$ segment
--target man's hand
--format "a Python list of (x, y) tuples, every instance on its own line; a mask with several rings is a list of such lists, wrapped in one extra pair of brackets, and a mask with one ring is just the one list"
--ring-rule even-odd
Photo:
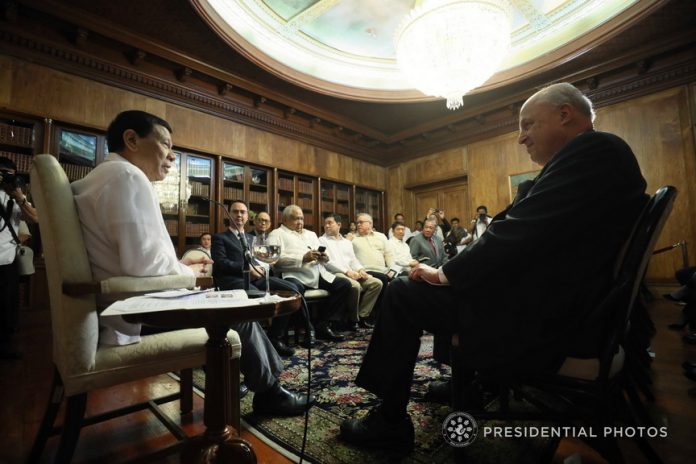
[(424, 281), (436, 284), (440, 284), (438, 270), (425, 264), (419, 263), (409, 271), (409, 279), (416, 281)]
[(213, 264), (214, 262), (213, 260), (206, 256), (204, 256), (200, 258), (196, 258), (186, 257), (181, 260), (182, 264), (189, 266), (200, 264)]
[(360, 276), (360, 279), (357, 280), (366, 280), (371, 276), (363, 269), (362, 269), (358, 271), (358, 272)]
[(348, 270), (345, 274), (346, 274), (346, 276), (354, 280), (360, 280), (361, 278), (361, 277), (360, 273), (352, 270)]
[(314, 261), (319, 260), (322, 254), (321, 252), (314, 250), (309, 250), (303, 257), (303, 263), (306, 263)]
[[(250, 279), (251, 281), (255, 281), (265, 276), (265, 274), (262, 269), (257, 270), (255, 266), (250, 266)], [(263, 272), (259, 272), (259, 270), (261, 271)]]
[(320, 261), (324, 263), (328, 262), (330, 259), (327, 253), (325, 252), (319, 252), (319, 261)]

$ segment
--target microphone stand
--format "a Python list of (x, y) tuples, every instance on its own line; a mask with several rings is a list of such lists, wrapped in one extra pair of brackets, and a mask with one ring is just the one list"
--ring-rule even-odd
[(237, 230), (242, 247), (243, 253), (243, 266), (242, 270), (243, 274), (243, 288), (249, 295), (250, 283), (251, 251), (250, 250), (243, 227), (240, 229), (236, 227), (236, 223), (224, 204), (208, 197), (201, 197), (202, 199), (220, 206), (226, 215), (229, 222), (229, 227)]

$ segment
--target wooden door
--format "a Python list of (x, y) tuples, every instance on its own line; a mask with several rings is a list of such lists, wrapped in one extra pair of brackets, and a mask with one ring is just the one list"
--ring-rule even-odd
[(412, 228), (416, 220), (423, 220), (429, 208), (437, 208), (445, 211), (445, 216), (448, 220), (454, 217), (458, 217), (462, 225), (467, 224), (470, 219), (470, 214), (468, 203), (468, 187), (466, 181), (463, 180), (445, 184), (433, 185), (419, 187), (413, 190), (414, 202), (414, 210), (412, 213), (412, 218), (407, 218), (408, 226)]

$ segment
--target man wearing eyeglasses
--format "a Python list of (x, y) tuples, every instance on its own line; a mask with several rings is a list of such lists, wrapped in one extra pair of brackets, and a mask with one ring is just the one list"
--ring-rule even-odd
[(256, 236), (267, 235), (272, 230), (272, 224), (270, 215), (266, 212), (259, 212), (253, 220), (254, 230), (249, 235)]

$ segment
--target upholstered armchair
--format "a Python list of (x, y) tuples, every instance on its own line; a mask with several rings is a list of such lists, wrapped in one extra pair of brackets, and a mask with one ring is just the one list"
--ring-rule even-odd
[[(32, 193), (38, 212), (49, 291), (55, 373), (51, 398), (29, 459), (31, 463), (38, 459), (52, 430), (53, 424), (63, 398), (67, 399), (66, 414), (59, 448), (54, 462), (70, 462), (83, 424), (98, 422), (98, 418), (84, 418), (87, 395), (92, 390), (173, 371), (182, 371), (182, 387), (180, 393), (132, 407), (125, 412), (154, 407), (159, 403), (179, 398), (182, 414), (192, 411), (191, 368), (202, 366), (205, 362), (205, 344), (208, 338), (204, 329), (189, 329), (143, 336), (140, 343), (123, 346), (100, 346), (98, 342), (97, 294), (119, 292), (141, 292), (172, 288), (193, 287), (194, 277), (180, 276), (146, 277), (118, 277), (94, 283), (70, 184), (65, 173), (55, 158), (50, 155), (34, 156), (31, 178)], [(232, 393), (238, 395), (240, 342), (236, 332), (230, 331), (228, 338), (232, 347)], [(239, 425), (239, 398), (232, 400), (234, 425)]]

